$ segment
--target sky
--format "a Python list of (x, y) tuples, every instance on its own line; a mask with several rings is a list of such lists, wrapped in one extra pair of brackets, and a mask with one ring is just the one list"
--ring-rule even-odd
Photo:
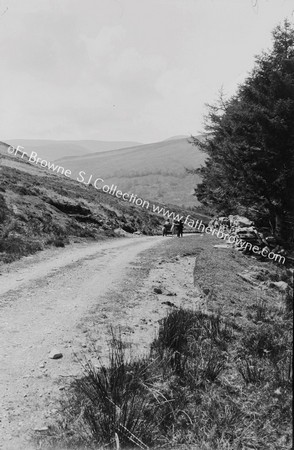
[(197, 135), (203, 131), (205, 104), (215, 102), (221, 87), (228, 96), (233, 95), (253, 67), (255, 56), (271, 47), (271, 30), (286, 18), (294, 20), (294, 0), (0, 0), (0, 140), (18, 139), (107, 140), (130, 140), (144, 143), (154, 142), (178, 135)]

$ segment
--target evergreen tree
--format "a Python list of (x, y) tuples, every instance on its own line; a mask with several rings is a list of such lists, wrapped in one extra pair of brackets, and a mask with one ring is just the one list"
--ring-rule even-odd
[(198, 198), (202, 203), (224, 213), (237, 212), (240, 207), (256, 210), (258, 216), (266, 215), (270, 221), (277, 236), (288, 238), (289, 230), (285, 225), (286, 219), (294, 215), (294, 28), (286, 20), (283, 25), (276, 28), (273, 32), (273, 48), (256, 59), (256, 64), (251, 74), (239, 88), (236, 96), (227, 101), (221, 96), (217, 104), (210, 107), (206, 123), (207, 138), (201, 144), (194, 137), (192, 142), (208, 154), (206, 165), (198, 170), (203, 182), (195, 189)]

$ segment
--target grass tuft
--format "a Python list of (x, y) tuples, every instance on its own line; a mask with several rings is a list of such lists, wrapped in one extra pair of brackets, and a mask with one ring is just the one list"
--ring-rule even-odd
[(292, 360), (291, 335), (288, 322), (259, 322), (243, 328), (219, 315), (209, 315), (198, 311), (178, 309), (171, 312), (161, 321), (157, 337), (152, 344), (149, 355), (133, 360), (126, 355), (126, 346), (118, 335), (112, 334), (108, 366), (95, 367), (89, 361), (84, 364), (84, 376), (73, 381), (63, 414), (63, 429), (60, 424), (50, 438), (51, 447), (62, 444), (69, 448), (101, 448), (141, 449), (154, 448), (212, 450), (230, 450), (250, 448), (258, 450), (291, 449), (291, 406)]

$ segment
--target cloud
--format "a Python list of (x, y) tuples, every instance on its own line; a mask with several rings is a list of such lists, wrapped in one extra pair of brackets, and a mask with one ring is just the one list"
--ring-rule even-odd
[(109, 68), (109, 73), (114, 80), (133, 83), (137, 78), (141, 78), (144, 81), (153, 76), (153, 77), (165, 67), (164, 58), (154, 55), (145, 55), (141, 54), (133, 47), (131, 48), (127, 48), (120, 54), (116, 60), (114, 60)]
[(177, 0), (86, 0), (62, 0), (62, 2), (49, 0), (10, 0), (8, 12), (1, 17), (0, 40), (1, 73), (0, 96), (1, 100), (0, 117), (0, 130), (2, 138), (107, 139), (127, 139), (152, 141), (176, 134), (187, 134), (198, 131), (202, 123), (203, 104), (214, 100), (221, 85), (233, 93), (239, 76), (253, 64), (253, 55), (258, 53), (269, 40), (269, 30), (273, 22), (284, 16), (290, 2), (277, 6), (269, 2), (263, 6), (263, 15), (254, 14), (249, 6), (233, 6), (236, 0), (223, 0), (219, 6), (215, 1)]
[(121, 26), (103, 27), (97, 35), (93, 39), (83, 35), (82, 40), (85, 44), (88, 57), (88, 61), (86, 67), (88, 76), (91, 81), (109, 86), (112, 90), (114, 99), (116, 104), (124, 98), (128, 96), (128, 104), (134, 102), (136, 105), (141, 98), (141, 100), (148, 95), (156, 94), (154, 83), (160, 73), (165, 69), (166, 65), (164, 58), (157, 55), (140, 53), (135, 47), (130, 47), (126, 46), (127, 31)]
[(144, 126), (151, 129), (155, 130), (163, 136), (170, 136), (180, 134), (187, 134), (195, 132), (195, 124), (198, 120), (197, 113), (207, 93), (206, 93), (197, 76), (197, 69), (191, 70), (184, 68), (168, 69), (161, 74), (156, 81), (155, 86), (157, 93), (157, 98), (149, 100), (143, 107), (137, 121), (140, 128)]
[(126, 34), (126, 30), (120, 25), (116, 26), (103, 26), (95, 37), (90, 37), (85, 34), (81, 36), (82, 41), (86, 44), (86, 50), (90, 61), (98, 65), (102, 58), (105, 60), (111, 59), (117, 53), (118, 45), (122, 45), (123, 40)]

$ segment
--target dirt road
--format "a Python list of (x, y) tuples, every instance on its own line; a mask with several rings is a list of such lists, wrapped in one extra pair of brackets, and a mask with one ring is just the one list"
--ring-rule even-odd
[[(167, 307), (161, 304), (164, 299), (182, 303), (194, 297), (191, 258), (187, 258), (176, 270), (173, 265), (179, 265), (178, 261), (157, 262), (152, 256), (155, 248), (167, 247), (162, 242), (171, 242), (170, 239), (159, 237), (138, 237), (125, 239), (117, 239), (91, 244), (75, 244), (64, 249), (48, 250), (3, 267), (0, 279), (0, 397), (2, 402), (0, 416), (0, 449), (33, 449), (31, 437), (42, 432), (56, 420), (56, 405), (73, 377), (81, 373), (81, 364), (76, 359), (76, 354), (93, 360), (106, 357), (108, 352), (109, 326), (119, 327), (124, 338), (131, 341), (139, 354), (148, 347), (154, 335), (158, 320), (164, 315)], [(157, 296), (153, 291), (154, 286), (162, 286), (162, 282), (173, 290), (173, 296)], [(49, 359), (49, 353), (56, 348), (64, 356), (60, 359)], [(190, 279), (187, 286), (187, 273), (190, 269)], [(94, 343), (96, 351), (91, 350)]]
[[(111, 289), (116, 290), (124, 279), (128, 265), (135, 260), (139, 253), (159, 243), (162, 238), (138, 238), (130, 239), (118, 239), (90, 245), (77, 245), (63, 249), (49, 251), (11, 264), (8, 271), (0, 276), (0, 306), (1, 310), (0, 325), (1, 340), (0, 359), (0, 397), (1, 401), (0, 448), (24, 448), (24, 439), (28, 430), (43, 426), (47, 411), (57, 394), (60, 387), (60, 378), (77, 373), (81, 367), (74, 361), (73, 350), (77, 351), (86, 344), (84, 331), (79, 322), (94, 306), (105, 304), (105, 294)], [(48, 358), (49, 351), (57, 347), (64, 354), (61, 360), (52, 360)], [(41, 416), (45, 409), (45, 417)]]

